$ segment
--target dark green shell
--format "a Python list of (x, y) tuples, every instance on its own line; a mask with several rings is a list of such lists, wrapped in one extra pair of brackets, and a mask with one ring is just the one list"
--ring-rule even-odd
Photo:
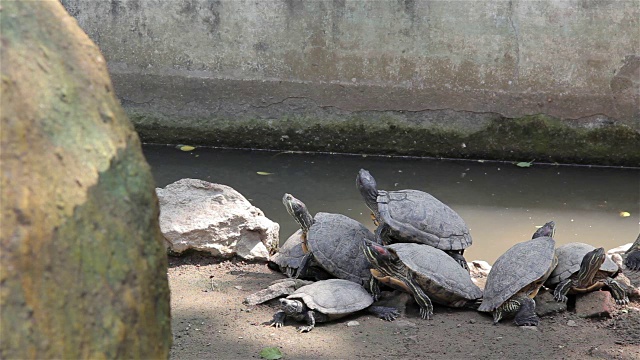
[(367, 284), (371, 276), (368, 263), (361, 248), (364, 239), (377, 242), (373, 233), (359, 222), (341, 214), (318, 212), (314, 218), (314, 222), (309, 231), (307, 238), (307, 244), (317, 263), (331, 274), (339, 278), (352, 281), (362, 285)]
[(534, 239), (516, 244), (509, 249), (497, 259), (488, 275), (484, 291), (483, 301), (478, 310), (483, 311), (491, 311), (497, 308), (514, 295), (523, 289), (537, 282), (541, 285), (551, 273), (551, 267), (557, 263), (555, 255), (555, 240), (549, 237), (539, 237)]
[(378, 192), (377, 202), (381, 220), (390, 227), (391, 235), (399, 240), (397, 242), (410, 242), (423, 243), (442, 250), (463, 250), (470, 246), (472, 242), (468, 227), (462, 218), (448, 206), (429, 194), (418, 190), (382, 191)]
[(396, 252), (402, 262), (409, 270), (411, 277), (415, 279), (432, 301), (449, 306), (464, 305), (469, 301), (481, 298), (483, 294), (481, 289), (473, 283), (468, 272), (463, 268), (450, 256), (441, 250), (423, 244), (407, 243), (399, 243), (387, 245)]

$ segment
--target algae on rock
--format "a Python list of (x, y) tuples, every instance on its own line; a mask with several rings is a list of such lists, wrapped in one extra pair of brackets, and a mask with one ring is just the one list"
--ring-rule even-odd
[(169, 295), (166, 254), (158, 222), (158, 205), (150, 169), (142, 154), (138, 137), (115, 97), (104, 59), (97, 48), (56, 0), (33, 2), (3, 2), (0, 22), (2, 95), (1, 100), (1, 196), (2, 226), (0, 232), (0, 309), (2, 332), (0, 339), (0, 358), (168, 358), (171, 341)]

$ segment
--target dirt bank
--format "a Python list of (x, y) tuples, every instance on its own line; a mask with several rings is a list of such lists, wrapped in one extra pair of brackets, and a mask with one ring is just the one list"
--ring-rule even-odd
[[(489, 315), (469, 310), (457, 310), (435, 306), (433, 321), (422, 320), (414, 303), (408, 305), (406, 313), (395, 322), (386, 322), (365, 313), (356, 314), (332, 323), (320, 324), (310, 333), (301, 334), (296, 331), (297, 324), (286, 322), (283, 328), (277, 329), (265, 325), (278, 309), (275, 302), (254, 306), (245, 306), (241, 301), (248, 295), (265, 287), (274, 280), (284, 278), (281, 274), (269, 270), (264, 263), (247, 263), (234, 260), (221, 262), (210, 258), (193, 255), (188, 257), (170, 258), (169, 278), (171, 290), (172, 325), (174, 337), (171, 359), (237, 359), (260, 358), (259, 352), (266, 347), (278, 347), (283, 354), (283, 359), (357, 359), (361, 358), (402, 359), (454, 359), (469, 358), (492, 359), (640, 359), (640, 303), (634, 302), (625, 307), (620, 307), (612, 319), (583, 319), (569, 312), (551, 317), (543, 317), (538, 327), (520, 328), (507, 320), (494, 327)], [(358, 321), (358, 326), (347, 326), (348, 321)]]

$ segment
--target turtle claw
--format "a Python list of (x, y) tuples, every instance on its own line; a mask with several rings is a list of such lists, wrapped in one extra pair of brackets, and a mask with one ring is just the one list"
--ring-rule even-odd
[(392, 321), (396, 320), (396, 319), (400, 314), (396, 311), (395, 310), (388, 313), (384, 314), (383, 319), (387, 321)]
[(424, 309), (425, 308), (420, 308), (420, 314), (422, 318), (422, 319), (431, 320), (432, 318), (433, 313), (432, 310)]
[(629, 303), (629, 299), (630, 298), (626, 297), (622, 299), (616, 299), (615, 301), (617, 305), (627, 305)]
[(309, 332), (313, 329), (313, 326), (301, 326), (299, 327), (298, 328), (298, 332), (302, 333)]
[(284, 326), (283, 322), (279, 321), (271, 321), (269, 325), (270, 326), (272, 326), (276, 328), (280, 328)]

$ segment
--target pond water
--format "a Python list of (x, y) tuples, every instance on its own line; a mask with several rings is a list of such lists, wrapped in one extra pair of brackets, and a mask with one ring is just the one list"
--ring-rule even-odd
[(304, 202), (312, 214), (320, 211), (341, 213), (359, 221), (374, 231), (368, 210), (355, 185), (355, 178), (360, 168), (368, 169), (377, 181), (380, 190), (415, 189), (428, 192), (458, 212), (470, 228), (474, 244), (464, 252), (467, 260), (483, 259), (491, 263), (513, 244), (530, 239), (537, 227), (553, 219), (556, 223), (556, 239), (558, 244), (580, 241), (609, 249), (635, 240), (640, 230), (640, 168), (580, 167), (534, 163), (530, 168), (521, 168), (512, 163), (328, 154), (317, 154), (200, 148), (190, 152), (181, 151), (174, 146), (144, 145), (142, 150), (151, 166), (157, 187), (163, 187), (182, 178), (195, 178), (231, 186), (264, 212), (267, 217), (280, 224), (280, 242), (285, 240), (299, 227), (286, 211), (281, 201), (283, 194), (288, 192)]

